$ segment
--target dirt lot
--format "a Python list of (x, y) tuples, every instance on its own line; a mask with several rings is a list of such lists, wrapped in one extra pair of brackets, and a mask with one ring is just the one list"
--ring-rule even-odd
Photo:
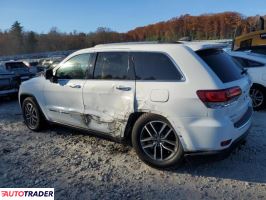
[(23, 123), (21, 113), (17, 101), (0, 101), (0, 187), (54, 187), (56, 199), (157, 199), (253, 199), (266, 199), (266, 112), (255, 112), (254, 117), (254, 123), (245, 145), (238, 149), (223, 161), (213, 162), (206, 160), (185, 162), (183, 166), (176, 170), (168, 171), (160, 171), (149, 167), (140, 161), (131, 147), (126, 146), (91, 136), (74, 130), (53, 126), (43, 132), (35, 133), (28, 130)]

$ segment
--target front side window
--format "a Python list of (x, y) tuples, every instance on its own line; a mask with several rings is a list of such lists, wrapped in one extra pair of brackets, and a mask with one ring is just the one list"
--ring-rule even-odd
[(94, 78), (97, 79), (114, 80), (112, 79), (119, 80), (133, 80), (134, 78), (134, 70), (130, 67), (128, 59), (128, 53), (126, 52), (100, 52), (102, 53), (98, 53), (94, 74)]
[(181, 80), (182, 76), (179, 72), (176, 67), (173, 63), (169, 58), (169, 57), (164, 54), (155, 52), (132, 52), (131, 55), (131, 59), (135, 68), (136, 75), (136, 79), (139, 80), (153, 80), (168, 81), (172, 81)]
[(82, 54), (75, 56), (71, 58), (60, 66), (60, 67), (56, 72), (56, 77), (60, 79), (84, 79), (86, 78), (88, 73), (90, 73), (90, 65), (91, 61), (93, 58), (93, 54), (88, 54)]

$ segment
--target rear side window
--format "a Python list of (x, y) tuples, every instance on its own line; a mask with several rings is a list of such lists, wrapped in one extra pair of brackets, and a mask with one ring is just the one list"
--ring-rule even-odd
[(218, 77), (221, 81), (225, 83), (234, 81), (242, 78), (241, 72), (242, 72), (241, 68), (235, 62), (232, 57), (222, 50), (216, 49), (208, 49), (210, 50), (205, 50), (197, 51), (197, 53), (208, 65), (211, 69)]
[(264, 64), (251, 60), (247, 59), (234, 56), (233, 58), (239, 63), (240, 63), (241, 66), (245, 68), (259, 67), (264, 66)]
[(95, 79), (116, 80), (133, 80), (134, 78), (134, 71), (130, 65), (129, 64), (129, 56), (128, 52), (100, 52), (102, 53), (98, 53), (97, 59), (95, 67), (94, 76)]
[(168, 81), (172, 81), (181, 80), (182, 76), (179, 72), (176, 67), (166, 54), (151, 52), (132, 52), (131, 55), (131, 59), (133, 64), (135, 68), (136, 78), (138, 80), (155, 80)]

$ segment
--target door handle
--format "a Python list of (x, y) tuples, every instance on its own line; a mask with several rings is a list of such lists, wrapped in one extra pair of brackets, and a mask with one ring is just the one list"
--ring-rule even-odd
[(69, 87), (73, 88), (77, 88), (77, 89), (82, 87), (80, 86), (82, 85), (74, 84), (70, 84)]
[(119, 90), (126, 91), (130, 91), (131, 89), (131, 87), (119, 85), (120, 86), (116, 86), (116, 89)]

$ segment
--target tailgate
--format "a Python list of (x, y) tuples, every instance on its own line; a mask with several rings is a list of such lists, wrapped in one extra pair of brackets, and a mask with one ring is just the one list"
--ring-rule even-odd
[(252, 107), (251, 102), (249, 95), (249, 91), (251, 86), (251, 82), (247, 76), (243, 77), (243, 78), (233, 82), (227, 83), (225, 84), (227, 88), (238, 86), (241, 88), (242, 92), (241, 96), (234, 102), (233, 103), (228, 105), (225, 109), (226, 114), (229, 116), (233, 123), (236, 123), (240, 121), (246, 113), (250, 110), (252, 111), (252, 109), (249, 109)]

